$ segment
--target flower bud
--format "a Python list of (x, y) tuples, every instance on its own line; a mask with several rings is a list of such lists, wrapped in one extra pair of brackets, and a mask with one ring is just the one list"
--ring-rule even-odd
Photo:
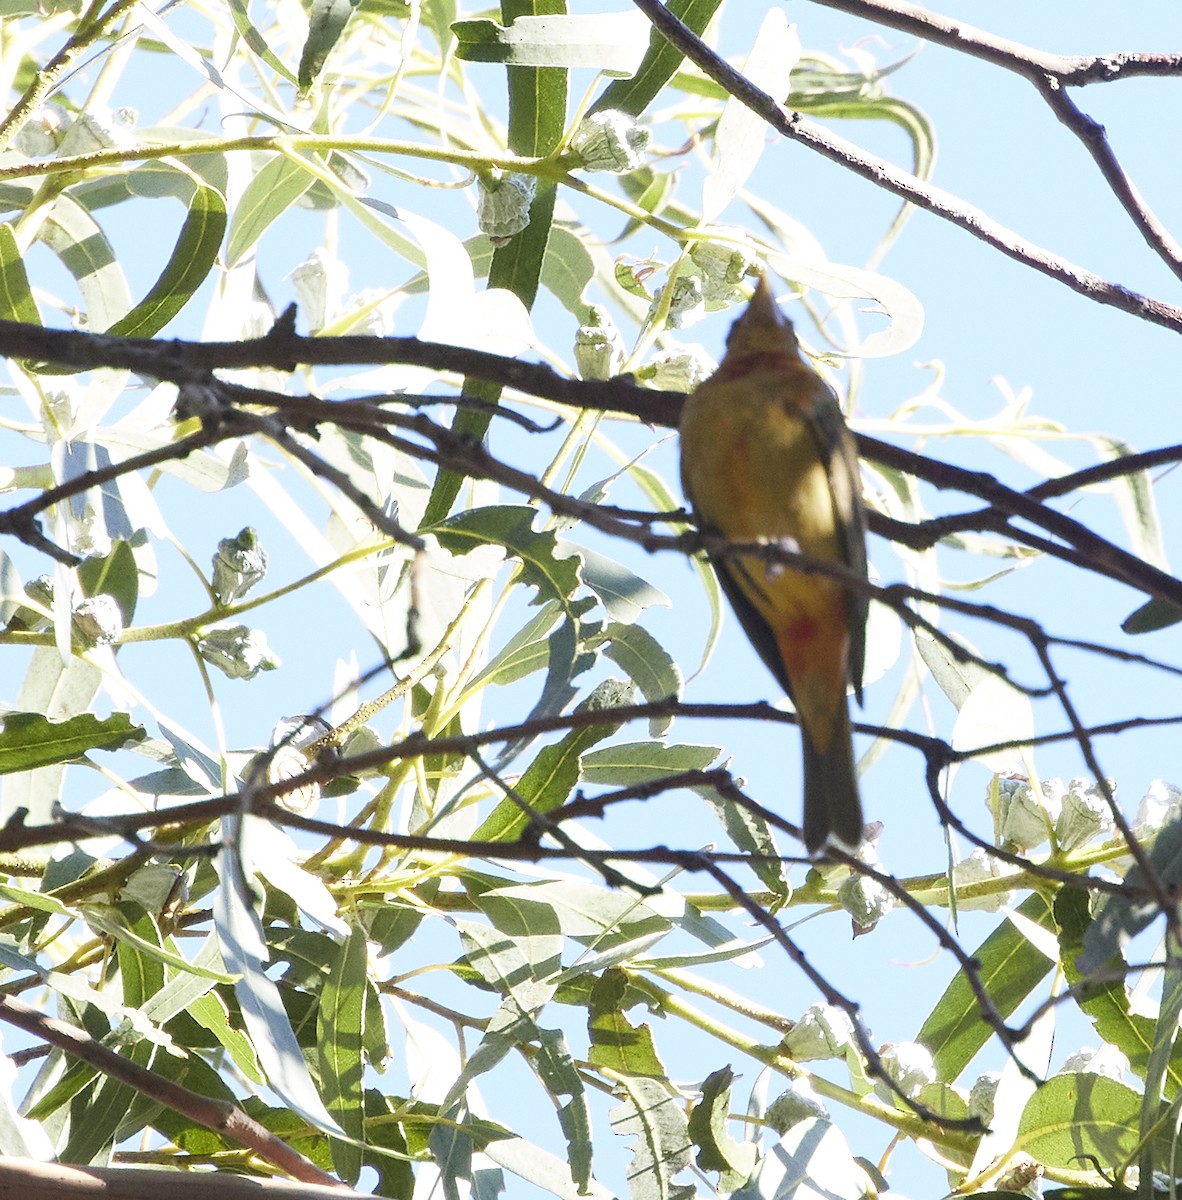
[(1132, 825), (1132, 831), (1139, 841), (1151, 837), (1161, 830), (1177, 813), (1182, 803), (1182, 789), (1161, 779), (1154, 779), (1149, 785), (1139, 804), (1135, 820)]
[(859, 932), (867, 932), (892, 910), (895, 904), (895, 897), (878, 879), (853, 872), (838, 887), (837, 896), (839, 904), (850, 915)]
[(623, 341), (608, 313), (598, 306), (592, 306), (587, 324), (580, 325), (576, 335), (574, 355), (579, 375), (583, 380), (600, 381), (610, 379), (619, 372), (624, 360), (625, 352)]
[(528, 226), (530, 218), (530, 208), (536, 192), (537, 181), (534, 176), (510, 172), (498, 180), (482, 176), (478, 178), (479, 194), (477, 213), (478, 226), (496, 245), (508, 240)]
[(217, 551), (212, 559), (212, 587), (214, 595), (219, 605), (228, 606), (244, 596), (259, 582), (264, 578), (267, 567), (267, 556), (258, 539), (256, 531), (251, 527), (244, 527), (236, 538), (219, 540)]
[(108, 645), (114, 643), (122, 634), (124, 626), (122, 613), (115, 599), (111, 595), (103, 593), (83, 600), (74, 610), (72, 616), (75, 629), (84, 644), (91, 646)]
[(636, 372), (638, 379), (660, 389), (689, 393), (717, 370), (717, 365), (700, 346), (687, 346), (670, 341), (664, 349), (654, 354), (650, 362)]
[(962, 895), (962, 890), (969, 885), (1017, 873), (1017, 868), (998, 859), (981, 848), (977, 848), (970, 855), (955, 866), (953, 872), (953, 881), (958, 893), (957, 905), (962, 910), (978, 910), (995, 912), (1013, 902), (1014, 894), (1013, 890), (991, 892), (972, 897)]
[(922, 1044), (914, 1042), (904, 1042), (896, 1044), (883, 1046), (880, 1052), (881, 1065), (905, 1097), (912, 1099), (917, 1098), (924, 1087), (936, 1081), (936, 1070), (931, 1052)]
[(1036, 847), (1047, 841), (1060, 812), (1063, 790), (1061, 783), (1054, 779), (1042, 781), (1040, 794), (1035, 791), (1024, 777), (1012, 776), (995, 776), (986, 794), (986, 802), (994, 814), (998, 831), (1003, 842), (1029, 849)]
[(211, 627), (199, 640), (197, 648), (202, 658), (222, 671), (231, 679), (252, 679), (261, 671), (277, 669), (281, 662), (267, 646), (265, 633), (260, 630), (253, 630), (244, 625)]
[(801, 1075), (792, 1080), (789, 1088), (770, 1104), (766, 1113), (766, 1122), (781, 1136), (792, 1126), (809, 1118), (828, 1119), (829, 1113), (824, 1103), (813, 1090), (807, 1076)]
[(697, 241), (690, 250), (690, 257), (701, 273), (703, 296), (706, 310), (712, 312), (724, 309), (742, 298), (741, 283), (755, 264), (755, 256), (743, 249), (712, 241)]
[(837, 1058), (843, 1057), (847, 1047), (853, 1044), (853, 1026), (848, 1014), (841, 1008), (823, 1004), (815, 1004), (809, 1008), (783, 1040), (782, 1047), (785, 1053), (798, 1062)]
[(572, 135), (570, 143), (570, 150), (581, 159), (583, 168), (589, 171), (630, 172), (641, 165), (643, 152), (652, 140), (651, 130), (638, 124), (630, 115), (614, 110), (602, 110), (583, 119)]
[(981, 1074), (972, 1086), (968, 1103), (969, 1115), (977, 1117), (987, 1128), (993, 1121), (995, 1097), (1001, 1077), (999, 1072), (992, 1071)]
[[(1080, 779), (1073, 779), (1069, 788), (1063, 798), (1061, 812), (1055, 826), (1056, 837), (1061, 850), (1068, 851), (1079, 847), (1112, 830), (1114, 823), (1111, 806), (1099, 786)], [(1108, 786), (1111, 791), (1115, 792), (1115, 784), (1110, 780)]]

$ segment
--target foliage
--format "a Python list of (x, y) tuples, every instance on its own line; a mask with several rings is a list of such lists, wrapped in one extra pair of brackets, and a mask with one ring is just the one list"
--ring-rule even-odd
[[(1129, 828), (1059, 665), (1069, 648), (1114, 669), (1129, 651), (1057, 637), (1053, 604), (1033, 619), (1008, 607), (1005, 587), (1021, 568), (1116, 580), (1143, 593), (1134, 631), (1176, 621), (1182, 586), (1166, 572), (1150, 470), (1178, 456), (1136, 455), (1119, 437), (1063, 430), (1011, 393), (987, 421), (959, 411), (932, 384), (860, 437), (878, 588), (871, 617), (869, 771), (892, 739), (915, 752), (901, 786), (927, 821), (921, 872), (896, 876), (878, 862), (880, 827), (861, 852), (794, 871), (797, 828), (780, 816), (787, 714), (686, 689), (688, 677), (733, 695), (719, 597), (689, 530), (669, 466), (678, 399), (711, 365), (685, 332), (698, 320), (718, 338), (762, 263), (792, 292), (801, 336), (854, 414), (867, 361), (903, 354), (921, 334), (922, 302), (878, 265), (914, 211), (905, 203), (879, 229), (870, 266), (835, 262), (779, 195), (767, 123), (997, 243), (990, 221), (933, 194), (934, 130), (862, 49), (846, 60), (810, 49), (775, 8), (740, 56), (741, 87), (711, 52), (653, 29), (654, 14), (567, 13), (564, 0), (505, 0), (496, 20), (440, 0), (145, 6), (8, 3), (0, 52), (10, 103), (0, 127), (0, 337), (8, 362), (4, 487), (25, 494), (2, 517), (0, 639), (5, 665), (0, 1008), (9, 1084), (0, 1147), (7, 1158), (202, 1169), (357, 1185), (384, 1196), (487, 1194), (522, 1179), (559, 1196), (769, 1196), (869, 1194), (900, 1145), (932, 1159), (961, 1194), (1015, 1194), (1039, 1178), (1126, 1195), (1138, 1168), (1169, 1171), (1181, 1065), (1177, 960), (1138, 949), (1164, 913), (1175, 944), (1179, 792), (1157, 783)], [(857, 1013), (902, 954), (872, 948), (905, 921), (952, 965), (944, 993), (889, 1045), (876, 1040)], [(968, 30), (967, 49), (1036, 81), (1090, 82), (1087, 63), (991, 47)], [(906, 136), (909, 171), (838, 146), (881, 122)], [(1087, 779), (1039, 779), (1035, 738), (1078, 747)], [(1043, 1081), (1055, 1022), (1104, 1044)], [(990, 768), (988, 828), (953, 802), (970, 761)], [(738, 21), (719, 0), (669, 0), (691, 34)], [(1112, 540), (1060, 503), (1086, 489), (1101, 497)], [(1080, 275), (1020, 241), (1006, 252), (1075, 286)], [(992, 455), (1014, 458), (1035, 482), (1013, 490), (986, 472)], [(1134, 293), (1098, 280), (1094, 296), (1134, 311)], [(917, 452), (936, 437), (975, 469)], [(1138, 313), (1182, 329), (1182, 316), (1156, 301)], [(756, 112), (769, 95), (806, 120)], [(956, 859), (940, 822), (977, 849)]]

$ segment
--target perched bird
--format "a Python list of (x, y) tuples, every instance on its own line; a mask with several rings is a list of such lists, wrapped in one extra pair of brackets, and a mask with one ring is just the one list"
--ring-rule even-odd
[[(680, 423), (681, 481), (702, 532), (740, 543), (769, 543), (866, 575), (865, 525), (856, 448), (832, 390), (802, 357), (792, 323), (780, 313), (764, 275), (746, 311), (734, 322), (720, 367), (686, 399)], [(795, 705), (802, 731), (804, 770), (804, 841), (810, 853), (820, 851), (831, 836), (852, 849), (862, 842), (863, 823), (850, 731), (847, 684), (852, 684), (860, 703), (868, 594), (849, 590), (832, 577), (804, 572), (749, 554), (724, 554), (715, 549), (710, 557), (721, 584), (749, 640)]]

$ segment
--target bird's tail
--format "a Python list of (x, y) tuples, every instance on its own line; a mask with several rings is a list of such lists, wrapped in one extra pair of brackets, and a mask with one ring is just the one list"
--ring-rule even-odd
[(817, 751), (806, 729), (802, 726), (804, 777), (804, 841), (810, 855), (819, 852), (831, 835), (847, 849), (854, 850), (862, 843), (863, 822), (850, 729), (848, 703), (843, 700), (827, 751), (823, 754)]

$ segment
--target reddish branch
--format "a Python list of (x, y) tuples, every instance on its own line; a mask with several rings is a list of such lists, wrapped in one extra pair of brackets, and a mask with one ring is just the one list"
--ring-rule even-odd
[(83, 1061), (104, 1075), (117, 1080), (193, 1121), (243, 1145), (298, 1180), (331, 1189), (334, 1196), (355, 1194), (250, 1117), (235, 1104), (201, 1095), (162, 1077), (118, 1054), (77, 1027), (48, 1016), (10, 996), (0, 994), (0, 1019), (17, 1027)]

